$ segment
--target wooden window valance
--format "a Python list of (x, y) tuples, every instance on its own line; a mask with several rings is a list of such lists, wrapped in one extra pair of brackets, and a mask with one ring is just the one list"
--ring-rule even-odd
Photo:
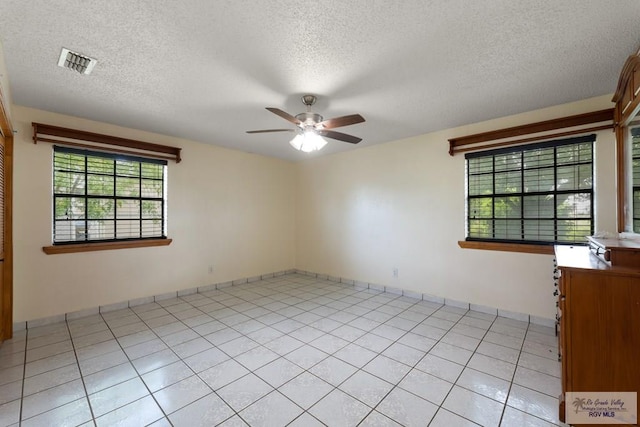
[[(95, 149), (111, 152), (168, 160), (174, 160), (178, 164), (181, 160), (181, 148), (134, 140), (61, 127), (38, 123), (32, 123), (34, 129), (33, 134), (33, 143), (44, 142), (68, 146)], [(114, 148), (114, 146), (127, 148), (126, 149)]]
[[(458, 153), (522, 144), (536, 141), (589, 133), (607, 129), (613, 129), (614, 110), (612, 108), (603, 110), (544, 121), (471, 135), (449, 139), (449, 154), (452, 156)], [(526, 135), (535, 135), (526, 138), (512, 139)], [(561, 132), (547, 133), (559, 129), (567, 129)], [(583, 127), (587, 125), (595, 126)]]

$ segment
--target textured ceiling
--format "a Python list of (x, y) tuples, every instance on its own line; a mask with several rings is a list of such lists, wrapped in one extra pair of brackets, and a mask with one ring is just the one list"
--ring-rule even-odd
[[(404, 0), (398, 3), (387, 0), (318, 0), (310, 3), (290, 0), (186, 0), (174, 1), (0, 0), (0, 39), (3, 43), (13, 99), (17, 104), (291, 160), (297, 160), (398, 139), (613, 92), (624, 60), (640, 45), (640, 0), (561, 0)], [(299, 95), (313, 93), (319, 98), (313, 110), (327, 118), (360, 112), (367, 122), (337, 130), (364, 138), (358, 146), (331, 140), (321, 153), (299, 153), (289, 146), (290, 133), (247, 135), (245, 130), (293, 126), (263, 108), (276, 107), (295, 115), (305, 110)], [(98, 59), (99, 63), (89, 77), (56, 66), (62, 46)]]

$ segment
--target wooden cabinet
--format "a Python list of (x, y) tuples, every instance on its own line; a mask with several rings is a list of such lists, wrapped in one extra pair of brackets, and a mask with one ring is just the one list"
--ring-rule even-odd
[(565, 421), (565, 393), (571, 391), (596, 392), (601, 391), (640, 392), (640, 268), (613, 267), (590, 252), (587, 247), (556, 246), (555, 250), (557, 265), (560, 274), (559, 291), (559, 341), (562, 366), (562, 394), (560, 398), (560, 419)]

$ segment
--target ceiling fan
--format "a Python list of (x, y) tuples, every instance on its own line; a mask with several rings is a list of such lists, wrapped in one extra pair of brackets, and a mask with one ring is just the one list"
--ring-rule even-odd
[(303, 104), (307, 106), (307, 112), (301, 113), (293, 116), (277, 108), (267, 107), (266, 109), (275, 114), (296, 125), (297, 128), (258, 130), (247, 131), (247, 133), (296, 132), (296, 136), (289, 142), (293, 147), (299, 150), (307, 152), (314, 151), (321, 149), (328, 142), (320, 137), (325, 137), (354, 144), (359, 143), (362, 139), (351, 135), (331, 130), (332, 129), (364, 122), (365, 120), (361, 115), (355, 114), (324, 120), (320, 114), (311, 112), (311, 106), (314, 105), (317, 99), (315, 95), (303, 95), (302, 100)]

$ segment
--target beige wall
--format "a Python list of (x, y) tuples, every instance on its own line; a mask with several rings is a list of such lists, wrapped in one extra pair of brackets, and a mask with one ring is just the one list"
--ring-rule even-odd
[[(293, 268), (344, 277), (547, 318), (555, 316), (551, 279), (552, 256), (459, 249), (456, 241), (464, 239), (464, 155), (448, 156), (447, 138), (611, 107), (610, 96), (606, 96), (342, 153), (295, 164), (208, 145), (16, 106), (13, 110), (14, 127), (18, 130), (15, 141), (14, 238), (15, 257), (14, 286), (14, 320), (31, 320), (137, 298)], [(169, 236), (175, 240), (169, 247), (147, 248), (61, 255), (45, 255), (41, 248), (51, 243), (51, 144), (32, 144), (30, 123), (34, 121), (183, 147), (183, 163), (169, 165)], [(596, 229), (603, 231), (615, 231), (614, 133), (599, 131), (596, 146)], [(399, 278), (392, 278), (393, 267), (399, 270)], [(214, 265), (214, 274), (207, 274), (210, 264)]]
[(8, 77), (4, 56), (2, 43), (0, 40), (0, 91), (3, 95), (4, 102), (6, 103), (6, 108), (9, 109), (8, 114), (11, 119), (11, 96), (9, 84)]
[[(528, 113), (319, 158), (297, 164), (297, 227), (296, 240), (297, 268), (305, 270), (415, 291), (466, 302), (549, 318), (555, 316), (555, 304), (552, 295), (552, 256), (463, 249), (459, 248), (457, 242), (465, 239), (465, 168), (464, 155), (449, 156), (447, 139), (454, 137), (611, 107), (610, 95), (589, 100)], [(598, 132), (596, 147), (597, 230), (615, 231), (614, 138), (612, 131)], [(398, 269), (398, 278), (391, 277), (394, 268)]]
[[(203, 144), (21, 107), (13, 106), (13, 123), (18, 132), (15, 139), (14, 210), (14, 321), (31, 320), (167, 292), (295, 268), (295, 241), (295, 168), (292, 163)], [(45, 255), (41, 248), (51, 244), (52, 199), (51, 143), (33, 144), (31, 122), (40, 122), (163, 144), (182, 147), (183, 162), (170, 162), (168, 168), (168, 236), (174, 240), (171, 246), (57, 255)], [(208, 272), (209, 264), (214, 266), (213, 275)]]

